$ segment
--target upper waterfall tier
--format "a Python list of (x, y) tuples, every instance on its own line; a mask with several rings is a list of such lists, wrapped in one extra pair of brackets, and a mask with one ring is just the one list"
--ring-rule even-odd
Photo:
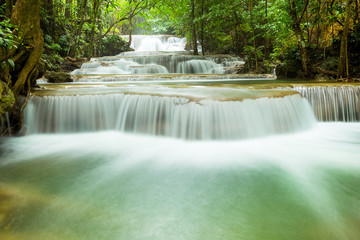
[[(132, 35), (131, 38), (131, 43), (130, 47), (134, 49), (136, 52), (147, 51), (184, 51), (185, 49), (186, 42), (186, 38), (181, 38), (170, 35)], [(129, 41), (129, 37), (128, 35), (124, 35), (121, 37)]]
[(241, 66), (243, 63), (240, 59), (236, 57), (220, 55), (210, 56), (177, 55), (170, 53), (163, 53), (156, 55), (132, 56), (119, 56), (95, 58), (91, 59), (91, 61), (84, 63), (80, 69), (73, 71), (73, 74), (88, 75), (120, 74), (170, 74), (168, 73), (177, 74), (229, 74), (237, 72), (237, 67)]
[(185, 51), (185, 47), (186, 39), (165, 35), (151, 36), (133, 35), (131, 45), (136, 51), (122, 53), (116, 56), (110, 56), (98, 58), (94, 58), (90, 61), (83, 64), (81, 68), (73, 71), (73, 75), (109, 75), (130, 74), (134, 75), (149, 74), (232, 74), (237, 72), (243, 67), (244, 63), (240, 58), (228, 55), (202, 56), (192, 56), (190, 51)]

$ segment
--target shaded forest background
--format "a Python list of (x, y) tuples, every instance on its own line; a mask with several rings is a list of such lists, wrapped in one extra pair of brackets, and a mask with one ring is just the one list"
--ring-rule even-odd
[[(242, 56), (246, 61), (245, 72), (263, 73), (277, 65), (277, 74), (286, 77), (313, 79), (319, 74), (325, 79), (359, 78), (360, 68), (360, 0), (233, 0), (50, 0), (0, 0), (0, 116), (13, 106), (18, 95), (26, 95), (34, 81), (46, 71), (69, 71), (77, 67), (77, 59), (116, 54), (128, 50), (131, 43), (131, 36), (128, 43), (121, 39), (120, 34), (172, 34), (187, 37), (188, 47), (193, 49), (195, 54), (215, 54), (224, 53)], [(20, 110), (24, 103), (16, 104)], [(73, 64), (64, 65), (64, 60)], [(202, 52), (198, 50), (198, 43), (202, 48)]]

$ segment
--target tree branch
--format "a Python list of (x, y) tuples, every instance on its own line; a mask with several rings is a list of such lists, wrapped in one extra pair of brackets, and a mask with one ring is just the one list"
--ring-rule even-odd
[(140, 4), (143, 2), (141, 1), (135, 6), (136, 7), (132, 10), (125, 16), (111, 24), (110, 26), (105, 33), (98, 37), (100, 38), (97, 39), (101, 39), (105, 37), (116, 24), (118, 24), (123, 21), (134, 17), (136, 15), (141, 11), (145, 9), (147, 7), (140, 7)]
[(306, 0), (305, 5), (303, 9), (300, 17), (298, 21), (299, 21), (300, 24), (306, 12), (309, 2), (309, 0)]

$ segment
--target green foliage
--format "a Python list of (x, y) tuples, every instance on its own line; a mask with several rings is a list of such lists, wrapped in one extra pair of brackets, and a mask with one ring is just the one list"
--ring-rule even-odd
[(9, 50), (10, 50), (14, 47), (16, 47), (16, 43), (14, 35), (12, 33), (12, 29), (14, 29), (14, 27), (11, 23), (10, 25), (10, 19), (5, 19), (0, 22), (0, 46), (5, 52), (5, 53)]
[(63, 61), (63, 58), (59, 55), (55, 53), (51, 53), (53, 54), (43, 54), (42, 59), (42, 60), (45, 64), (46, 65), (46, 69), (50, 71), (57, 71), (60, 65)]
[(323, 69), (336, 71), (337, 70), (338, 62), (338, 57), (332, 56), (331, 56), (326, 59), (327, 60), (323, 62), (322, 61), (321, 66)]
[[(10, 50), (17, 47), (18, 42), (16, 41), (16, 37), (17, 36), (13, 35), (13, 30), (17, 30), (16, 26), (12, 25), (9, 18), (5, 16), (4, 11), (5, 5), (0, 6), (0, 20), (1, 18), (0, 27), (0, 47), (4, 54), (6, 56)], [(10, 65), (11, 69), (15, 69), (15, 64), (13, 60), (9, 58), (7, 58), (1, 62), (1, 69), (5, 69), (7, 65)]]
[(121, 52), (128, 51), (131, 49), (128, 47), (128, 43), (122, 39), (119, 35), (107, 35), (102, 41), (102, 47), (101, 56), (107, 56), (116, 55), (120, 53)]

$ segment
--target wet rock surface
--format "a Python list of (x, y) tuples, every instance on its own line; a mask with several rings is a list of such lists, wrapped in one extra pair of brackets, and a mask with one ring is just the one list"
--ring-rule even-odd
[(73, 82), (73, 80), (70, 74), (68, 73), (62, 72), (58, 72), (50, 71), (45, 74), (45, 78), (51, 83), (60, 83)]

